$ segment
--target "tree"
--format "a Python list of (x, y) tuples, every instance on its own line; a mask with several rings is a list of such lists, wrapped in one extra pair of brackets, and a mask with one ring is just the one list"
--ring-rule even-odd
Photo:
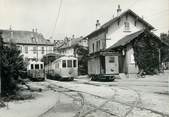
[(24, 74), (26, 70), (26, 66), (24, 62), (23, 57), (21, 54), (20, 50), (18, 49), (17, 48), (15, 44), (14, 43), (10, 43), (9, 46), (2, 46), (1, 53), (1, 70), (2, 68), (1, 74), (2, 80), (1, 78), (2, 86), (2, 91), (1, 95), (4, 96), (6, 96), (15, 95), (18, 89), (17, 85), (18, 85), (20, 79), (18, 78), (23, 75), (23, 72)]

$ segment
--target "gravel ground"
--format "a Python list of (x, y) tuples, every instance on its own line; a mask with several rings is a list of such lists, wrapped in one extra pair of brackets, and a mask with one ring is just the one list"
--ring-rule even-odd
[(62, 117), (169, 117), (169, 108), (168, 79), (169, 73), (162, 74), (151, 76), (146, 76), (146, 78), (117, 79), (113, 82), (101, 82), (91, 81), (86, 76), (79, 79), (75, 79), (74, 81), (64, 82), (55, 81), (51, 80), (47, 80), (44, 82), (30, 82), (31, 87), (40, 88), (43, 90), (34, 100), (29, 101), (9, 102), (9, 109), (4, 108), (0, 109), (0, 117), (55, 117), (53, 116)]

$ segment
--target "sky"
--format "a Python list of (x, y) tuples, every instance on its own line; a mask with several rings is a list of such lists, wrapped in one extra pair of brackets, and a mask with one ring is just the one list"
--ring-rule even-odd
[[(109, 20), (114, 16), (116, 16), (116, 11), (118, 4), (121, 6), (122, 11), (129, 9), (133, 10), (137, 14), (142, 17), (143, 16), (145, 20), (154, 26), (158, 30), (154, 31), (157, 35), (163, 32), (167, 33), (169, 29), (169, 0), (0, 0), (0, 29), (7, 29), (11, 26), (13, 30), (25, 30), (32, 31), (33, 28), (37, 28), (39, 33), (42, 33), (46, 38), (53, 37), (53, 39), (59, 40), (64, 38), (64, 36), (70, 36), (75, 35), (75, 37), (84, 36), (88, 34), (95, 29), (95, 24), (97, 19), (100, 20), (100, 23), (103, 24)], [(60, 12), (58, 11), (60, 6)], [(57, 23), (56, 21), (57, 18)]]

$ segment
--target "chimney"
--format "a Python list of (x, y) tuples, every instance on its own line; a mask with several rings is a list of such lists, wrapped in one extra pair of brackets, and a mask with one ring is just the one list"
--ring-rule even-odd
[(96, 20), (96, 29), (99, 29), (100, 28), (100, 24), (99, 20)]
[(75, 37), (74, 33), (72, 36), (72, 39), (76, 38)]
[(121, 13), (122, 9), (121, 10), (120, 5), (118, 5), (117, 14), (118, 17)]
[(9, 30), (12, 31), (12, 27), (11, 24)]
[(13, 34), (12, 27), (10, 24), (10, 29), (9, 27), (11, 39), (13, 38)]

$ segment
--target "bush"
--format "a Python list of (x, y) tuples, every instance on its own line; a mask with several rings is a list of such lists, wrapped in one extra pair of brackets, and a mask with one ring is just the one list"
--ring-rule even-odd
[(136, 66), (137, 64), (139, 69), (144, 71), (147, 74), (154, 75), (152, 74), (157, 74), (157, 72), (159, 68), (159, 45), (154, 38), (155, 37), (153, 37), (147, 32), (146, 32), (142, 34), (140, 38), (135, 41), (133, 45), (135, 61), (136, 61)]

